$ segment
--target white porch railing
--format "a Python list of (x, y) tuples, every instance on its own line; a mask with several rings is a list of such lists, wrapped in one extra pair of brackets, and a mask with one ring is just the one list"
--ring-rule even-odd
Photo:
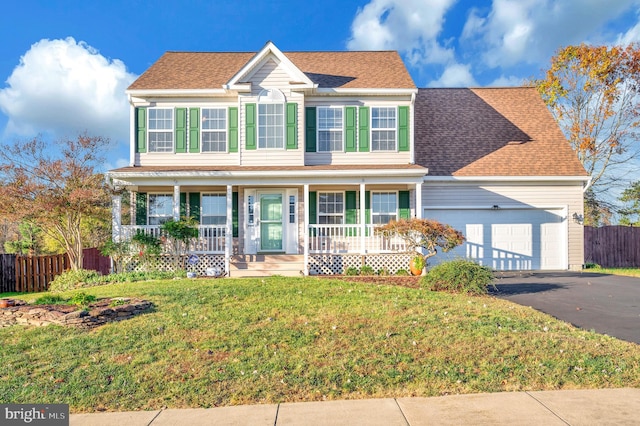
[(309, 253), (399, 253), (406, 252), (407, 248), (405, 242), (399, 238), (386, 238), (374, 232), (376, 225), (365, 225), (364, 229), (365, 235), (363, 247), (362, 229), (361, 225), (354, 224), (352, 225), (309, 225)]
[[(199, 237), (191, 244), (188, 251), (192, 253), (225, 254), (226, 228), (224, 225), (198, 225)], [(125, 225), (120, 227), (120, 240), (130, 240), (138, 231), (159, 238), (163, 236), (159, 225), (155, 225), (135, 226), (131, 225)]]

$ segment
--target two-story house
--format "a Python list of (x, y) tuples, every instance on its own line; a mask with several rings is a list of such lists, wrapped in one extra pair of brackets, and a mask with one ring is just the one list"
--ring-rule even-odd
[(233, 276), (243, 274), (340, 274), (348, 267), (366, 265), (391, 272), (407, 267), (408, 254), (401, 241), (387, 240), (375, 234), (374, 228), (393, 219), (430, 216), (464, 231), (468, 241), (455, 252), (497, 269), (570, 269), (583, 265), (582, 226), (572, 217), (582, 218), (582, 193), (588, 177), (534, 88), (500, 89), (417, 89), (397, 52), (282, 52), (270, 41), (258, 53), (167, 52), (127, 89), (131, 110), (131, 165), (108, 172), (115, 186), (129, 189), (132, 195), (132, 224), (120, 223), (121, 199), (114, 196), (113, 238), (128, 238), (138, 230), (158, 234), (161, 222), (187, 215), (199, 221), (200, 237), (191, 251), (199, 254), (198, 272), (214, 266)]

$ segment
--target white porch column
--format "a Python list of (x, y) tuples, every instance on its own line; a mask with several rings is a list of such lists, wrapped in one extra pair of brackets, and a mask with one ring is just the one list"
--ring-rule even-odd
[(415, 207), (416, 211), (415, 213), (415, 217), (419, 219), (422, 219), (423, 215), (422, 200), (422, 183), (418, 183), (416, 184), (415, 193)]
[(309, 184), (304, 184), (303, 194), (304, 204), (303, 240), (303, 255), (304, 267), (303, 272), (305, 276), (309, 276), (309, 270), (308, 266), (309, 260), (309, 199)]
[(178, 185), (174, 185), (173, 204), (173, 219), (176, 221), (180, 220), (180, 186)]
[(360, 243), (361, 247), (361, 254), (366, 254), (366, 211), (365, 213), (366, 205), (366, 198), (365, 183), (360, 183), (360, 221), (361, 239)]
[(122, 198), (120, 194), (112, 196), (112, 201), (111, 205), (112, 209), (112, 240), (119, 243), (121, 235), (121, 206)]
[(233, 238), (233, 225), (232, 202), (232, 185), (227, 185), (226, 190), (226, 221), (225, 244), (225, 271), (229, 277), (230, 275), (230, 257), (232, 252)]

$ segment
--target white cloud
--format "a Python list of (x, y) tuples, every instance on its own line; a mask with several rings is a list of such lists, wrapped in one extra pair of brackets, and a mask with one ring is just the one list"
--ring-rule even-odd
[(7, 81), (8, 86), (0, 91), (0, 110), (9, 117), (5, 133), (32, 136), (41, 132), (57, 136), (72, 136), (77, 133), (86, 131), (90, 134), (108, 137), (115, 141), (128, 141), (129, 107), (124, 91), (137, 76), (128, 72), (123, 62), (117, 59), (111, 60), (104, 57), (95, 49), (84, 42), (69, 38), (53, 40), (43, 39), (36, 43), (25, 53)]
[(599, 42), (600, 30), (608, 23), (639, 2), (635, 0), (620, 0), (612, 1), (590, 0), (494, 0), (490, 11), (484, 14), (479, 10), (473, 10), (468, 19), (462, 34), (462, 40), (483, 52), (482, 57), (484, 64), (491, 68), (508, 67), (523, 63), (536, 64), (544, 63), (560, 47), (592, 40)]
[(457, 64), (452, 64), (446, 67), (440, 78), (429, 83), (429, 87), (477, 87), (478, 85), (473, 76), (470, 70), (470, 65)]
[(446, 13), (457, 0), (374, 0), (359, 9), (353, 21), (351, 29), (351, 37), (347, 43), (348, 50), (397, 50), (402, 53), (411, 64), (435, 63), (442, 64), (447, 63), (453, 59), (454, 53), (452, 49), (443, 45), (438, 41), (438, 37), (442, 30)]

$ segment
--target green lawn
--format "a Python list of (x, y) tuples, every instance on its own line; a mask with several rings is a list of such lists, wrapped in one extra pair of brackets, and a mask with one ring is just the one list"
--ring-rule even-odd
[(583, 272), (594, 273), (607, 274), (629, 276), (636, 277), (640, 277), (640, 268), (604, 268), (599, 266), (595, 266), (589, 268), (583, 269)]
[(55, 326), (32, 328), (17, 326), (0, 329), (0, 401), (18, 403), (70, 403), (72, 412), (218, 406), (223, 405), (379, 397), (429, 396), (459, 393), (610, 387), (640, 387), (640, 346), (579, 329), (531, 309), (489, 297), (468, 297), (396, 286), (349, 283), (332, 279), (275, 277), (266, 279), (172, 280), (110, 285), (83, 290), (100, 297), (133, 296), (153, 301), (156, 310), (124, 322), (109, 324), (90, 331)]

